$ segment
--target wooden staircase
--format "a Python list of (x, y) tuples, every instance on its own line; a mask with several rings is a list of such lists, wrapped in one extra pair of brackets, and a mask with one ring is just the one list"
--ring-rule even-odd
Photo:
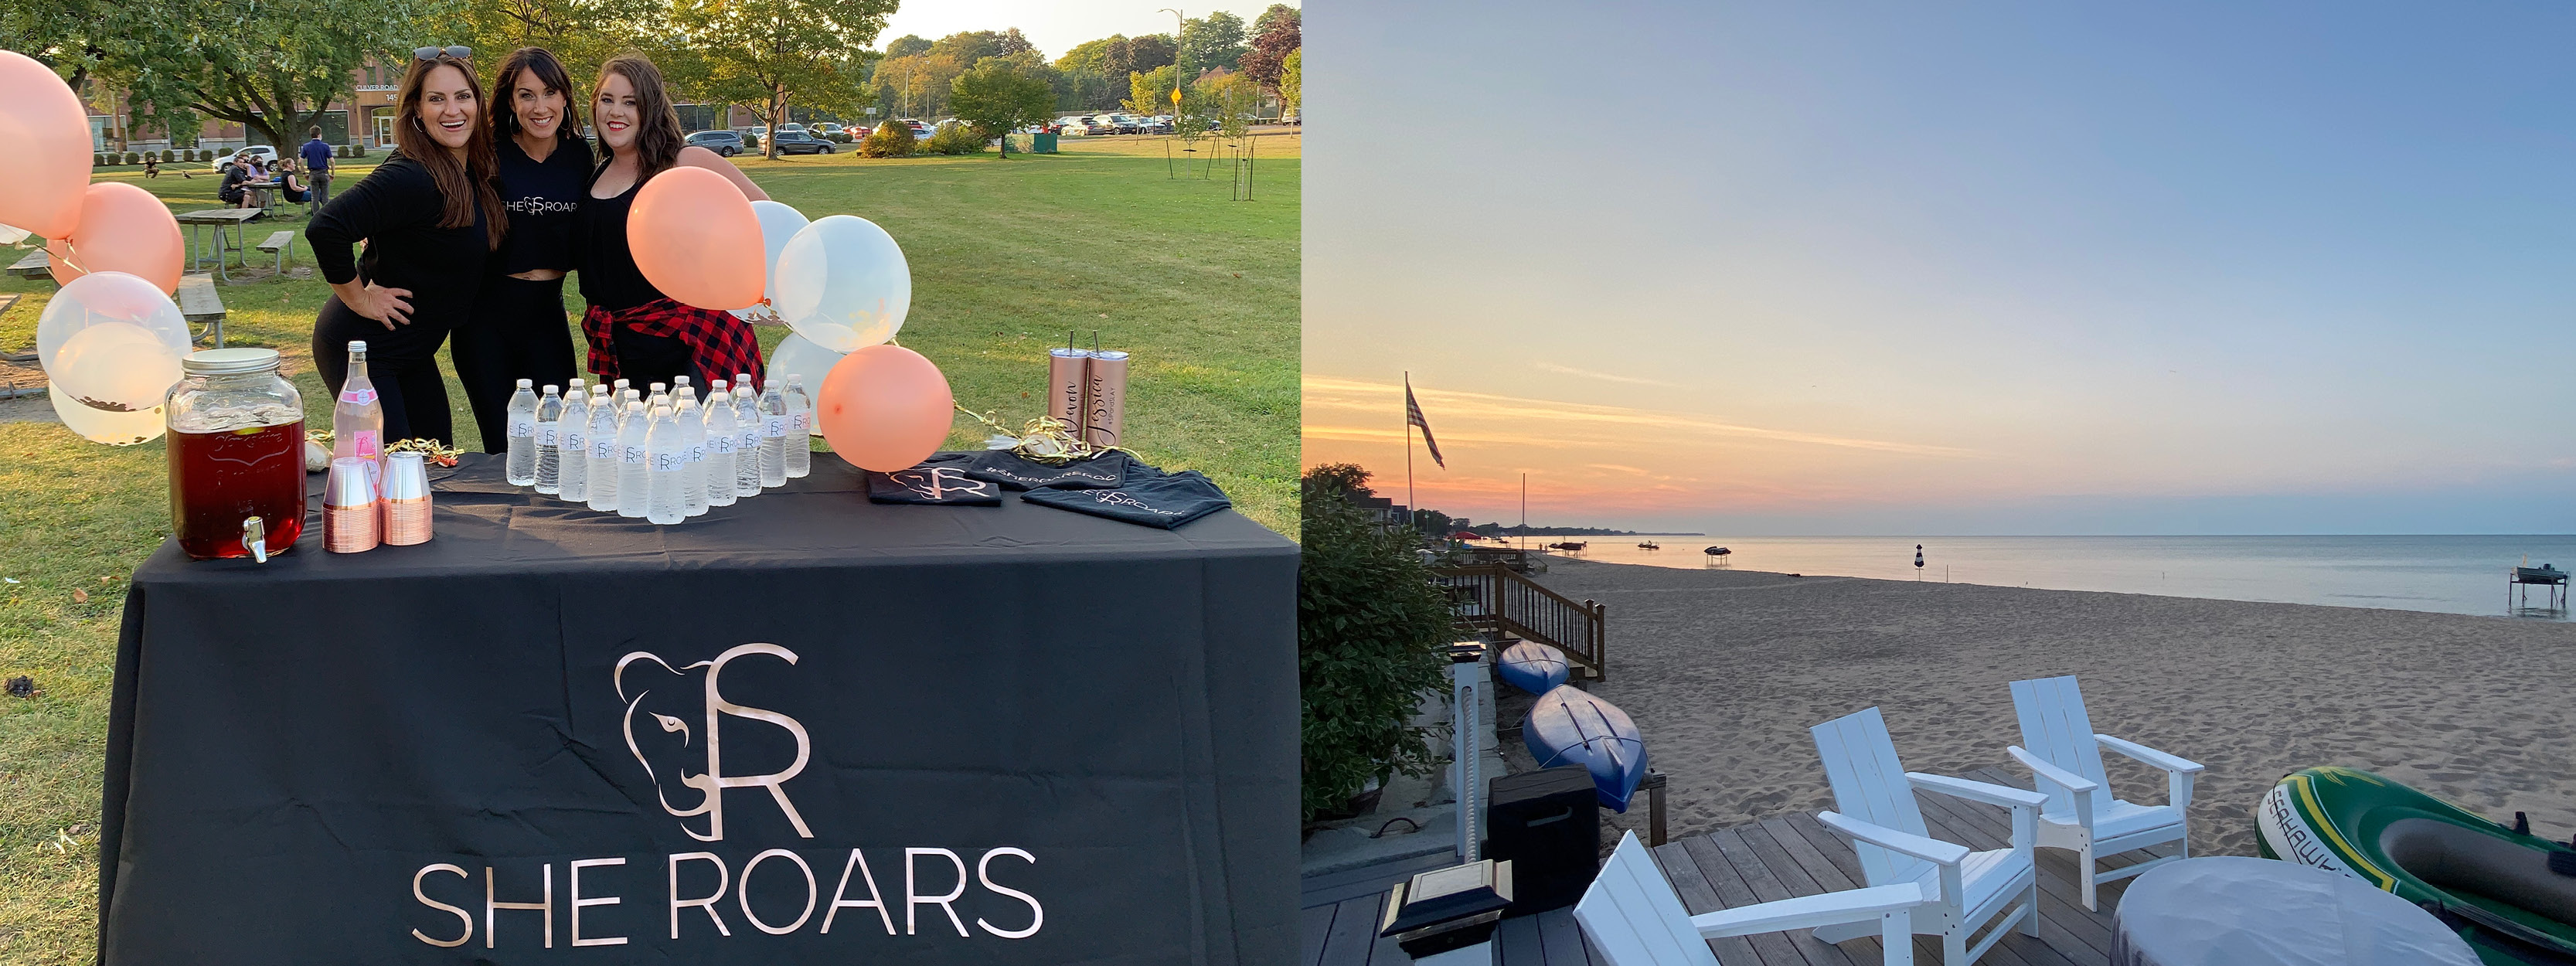
[(1505, 635), (1546, 644), (1563, 652), (1577, 676), (1598, 680), (1606, 678), (1605, 606), (1593, 601), (1575, 602), (1500, 564), (1489, 565), (1430, 568), (1434, 580), (1450, 594), (1458, 628), (1473, 632)]

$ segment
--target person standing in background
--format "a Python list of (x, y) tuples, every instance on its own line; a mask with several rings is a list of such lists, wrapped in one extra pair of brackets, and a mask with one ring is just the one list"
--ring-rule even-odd
[(328, 188), (333, 150), (321, 137), (321, 127), (315, 126), (310, 129), (308, 141), (301, 146), (299, 153), (303, 161), (313, 203), (317, 205), (327, 204), (329, 200)]
[(500, 197), (509, 213), (510, 234), (493, 254), (470, 316), (453, 331), (449, 352), (488, 453), (506, 450), (507, 408), (518, 379), (531, 379), (538, 385), (564, 385), (579, 374), (563, 299), (563, 280), (576, 261), (578, 216), (592, 165), (591, 147), (578, 133), (582, 126), (567, 73), (557, 57), (540, 47), (515, 50), (503, 64), (494, 82), (489, 127), (498, 167)]

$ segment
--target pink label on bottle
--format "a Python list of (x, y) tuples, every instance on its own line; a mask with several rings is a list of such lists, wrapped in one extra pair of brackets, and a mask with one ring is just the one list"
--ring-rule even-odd
[(376, 402), (378, 398), (377, 393), (371, 388), (353, 388), (344, 390), (338, 398), (340, 402), (355, 405), (368, 405)]
[(351, 442), (354, 456), (375, 460), (379, 455), (377, 431), (362, 430), (353, 432)]

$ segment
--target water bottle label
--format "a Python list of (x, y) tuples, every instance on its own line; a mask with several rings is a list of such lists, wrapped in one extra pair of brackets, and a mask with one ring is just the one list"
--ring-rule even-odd
[(763, 436), (767, 438), (785, 438), (787, 430), (787, 418), (783, 415), (765, 415), (762, 422), (761, 431)]
[(674, 452), (653, 453), (653, 462), (651, 468), (654, 472), (677, 472), (681, 467), (681, 454)]
[(736, 451), (734, 434), (726, 433), (711, 437), (709, 443), (713, 452), (719, 455), (731, 454)]
[(563, 433), (560, 449), (567, 451), (577, 452), (586, 449), (586, 440), (584, 434), (577, 430), (570, 430)]
[(602, 438), (592, 441), (591, 458), (602, 461), (617, 460), (619, 457), (614, 440)]
[(689, 446), (685, 452), (685, 461), (692, 463), (704, 462), (706, 454), (706, 448), (702, 444)]
[(791, 424), (795, 433), (801, 435), (811, 435), (810, 414), (799, 412), (791, 415)]
[(737, 441), (737, 445), (740, 452), (748, 453), (755, 452), (760, 445), (759, 439), (761, 435), (757, 426), (748, 426), (740, 432)]
[(508, 436), (522, 438), (534, 437), (536, 430), (536, 421), (531, 417), (512, 417), (507, 428)]
[(376, 459), (379, 455), (378, 431), (368, 430), (358, 430), (351, 433), (352, 455), (369, 459)]
[(538, 423), (535, 434), (539, 446), (551, 448), (558, 445), (559, 425), (554, 423)]
[(344, 390), (338, 398), (340, 402), (360, 406), (372, 404), (377, 401), (378, 395), (371, 387), (351, 387)]
[(632, 464), (642, 464), (646, 462), (646, 448), (639, 446), (625, 446), (622, 451), (621, 463)]

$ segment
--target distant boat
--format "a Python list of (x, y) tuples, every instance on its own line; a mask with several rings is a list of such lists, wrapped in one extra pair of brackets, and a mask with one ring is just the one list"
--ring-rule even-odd
[(1543, 695), (1566, 682), (1569, 676), (1569, 666), (1561, 651), (1549, 646), (1530, 641), (1523, 641), (1502, 650), (1496, 659), (1496, 672), (1505, 682), (1533, 695)]
[(1729, 556), (1732, 552), (1729, 548), (1721, 546), (1712, 546), (1704, 549), (1704, 553), (1710, 556), (1719, 557)]
[(1622, 711), (1601, 698), (1571, 686), (1557, 686), (1540, 697), (1523, 721), (1524, 742), (1540, 768), (1569, 764), (1583, 764), (1592, 775), (1599, 803), (1623, 814), (1647, 772), (1647, 752), (1634, 722)]
[(1660, 550), (1659, 544), (1653, 541), (1648, 541), (1637, 544), (1638, 549), (1651, 550)]
[(2541, 584), (2562, 584), (2567, 582), (2570, 573), (2557, 569), (2551, 564), (2544, 564), (2539, 568), (2516, 566), (2514, 573), (2514, 581), (2518, 583)]
[(1569, 542), (1554, 543), (1546, 545), (1548, 549), (1556, 549), (1568, 551), (1580, 551), (1588, 547), (1588, 542)]

